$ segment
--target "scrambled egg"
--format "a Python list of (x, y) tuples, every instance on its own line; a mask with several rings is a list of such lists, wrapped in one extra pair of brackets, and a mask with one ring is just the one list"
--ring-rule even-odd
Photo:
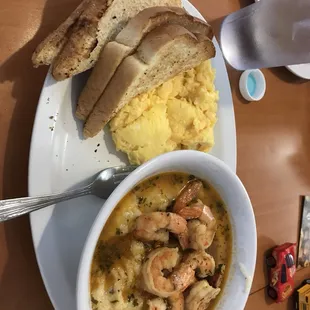
[(214, 86), (215, 70), (211, 67), (211, 62), (207, 60), (195, 68), (185, 72), (181, 73), (155, 89), (140, 95), (135, 98), (128, 104), (120, 110), (110, 123), (110, 128), (117, 150), (127, 153), (129, 160), (131, 164), (140, 164), (160, 154), (171, 151), (181, 149), (192, 149), (207, 152), (214, 146), (214, 138), (213, 129), (216, 122), (217, 103), (219, 96)]

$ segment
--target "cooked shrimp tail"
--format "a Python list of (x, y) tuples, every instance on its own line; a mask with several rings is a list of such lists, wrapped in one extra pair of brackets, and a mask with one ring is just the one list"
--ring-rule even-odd
[(199, 218), (202, 214), (203, 210), (199, 207), (195, 207), (189, 206), (191, 207), (185, 207), (181, 209), (178, 213), (181, 216), (186, 220), (195, 219)]
[(193, 199), (197, 197), (199, 191), (202, 187), (203, 185), (201, 181), (196, 179), (193, 180), (188, 182), (176, 198), (175, 204), (174, 204), (173, 208), (173, 212), (177, 213), (182, 209), (188, 205)]
[(204, 205), (202, 201), (198, 200), (197, 202), (192, 204), (190, 208), (193, 208), (197, 213), (199, 208), (201, 213), (198, 218), (200, 221), (208, 225), (208, 226), (211, 230), (216, 225), (216, 221), (213, 215), (211, 210), (208, 206)]

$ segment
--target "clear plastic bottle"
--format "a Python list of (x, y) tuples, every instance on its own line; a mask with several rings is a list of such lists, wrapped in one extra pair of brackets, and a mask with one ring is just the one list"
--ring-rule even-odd
[(220, 42), (224, 56), (230, 65), (239, 70), (282, 66), (295, 64), (310, 63), (310, 0), (260, 0), (260, 1), (244, 8), (227, 16), (223, 21), (220, 36)]

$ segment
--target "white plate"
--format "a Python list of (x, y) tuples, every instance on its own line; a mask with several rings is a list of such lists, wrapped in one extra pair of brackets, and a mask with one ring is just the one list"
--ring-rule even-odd
[[(97, 172), (107, 167), (117, 165), (126, 162), (126, 158), (123, 154), (116, 152), (109, 133), (101, 134), (92, 139), (82, 140), (81, 135), (82, 124), (73, 117), (73, 113), (79, 93), (87, 77), (86, 73), (65, 81), (56, 83), (49, 73), (46, 78), (39, 101), (32, 137), (29, 168), (29, 192), (31, 196), (56, 192), (79, 186), (83, 184)], [(75, 293), (77, 270), (81, 252), (89, 230), (103, 202), (98, 198), (89, 196), (58, 204), (31, 214), (30, 218), (34, 245), (38, 263), (47, 291), (54, 306), (58, 310), (76, 310)], [(211, 153), (229, 165), (232, 170), (236, 171), (236, 137), (234, 113), (230, 87), (226, 69), (222, 54), (215, 40), (217, 55), (212, 62), (217, 71), (216, 78), (216, 86), (220, 93), (218, 116), (218, 121), (215, 128), (215, 140), (216, 144)], [(202, 18), (200, 14), (188, 1), (184, 0), (183, 4), (187, 11), (194, 16)]]
[(287, 69), (297, 76), (306, 79), (310, 79), (310, 63), (306, 63), (308, 64), (304, 64), (292, 65), (286, 66)]

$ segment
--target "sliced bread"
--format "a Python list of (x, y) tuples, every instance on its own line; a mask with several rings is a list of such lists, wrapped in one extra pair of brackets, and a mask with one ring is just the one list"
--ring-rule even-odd
[(101, 50), (104, 45), (115, 37), (125, 26), (129, 19), (145, 8), (155, 6), (181, 6), (181, 0), (92, 0), (79, 17), (73, 27), (71, 35), (64, 47), (54, 61), (52, 73), (56, 80), (63, 80), (93, 67), (99, 56)]
[(81, 14), (89, 4), (90, 0), (83, 0), (79, 6), (75, 10), (59, 27), (45, 38), (37, 47), (32, 56), (32, 61), (35, 68), (41, 65), (50, 65), (54, 59), (59, 53), (69, 38), (72, 31), (73, 26)]
[(195, 67), (203, 61), (215, 56), (215, 48), (211, 40), (206, 36), (200, 35), (197, 37), (182, 26), (176, 25), (165, 25), (157, 28), (150, 32), (142, 41), (135, 54), (126, 57), (116, 71), (113, 77), (93, 109), (84, 126), (84, 137), (86, 138), (95, 136), (114, 116), (120, 109), (136, 96), (156, 87), (177, 74)]
[(212, 39), (213, 35), (211, 26), (205, 22), (190, 15), (183, 9), (176, 7), (152, 7), (142, 11), (129, 21), (125, 28), (116, 36), (115, 41), (110, 42), (104, 47), (94, 68), (79, 98), (76, 115), (80, 120), (86, 120), (88, 116), (114, 74), (117, 68), (125, 57), (134, 52), (137, 47), (145, 36), (156, 27), (166, 24), (177, 24), (184, 27), (193, 33), (199, 33), (204, 36), (208, 37)]

